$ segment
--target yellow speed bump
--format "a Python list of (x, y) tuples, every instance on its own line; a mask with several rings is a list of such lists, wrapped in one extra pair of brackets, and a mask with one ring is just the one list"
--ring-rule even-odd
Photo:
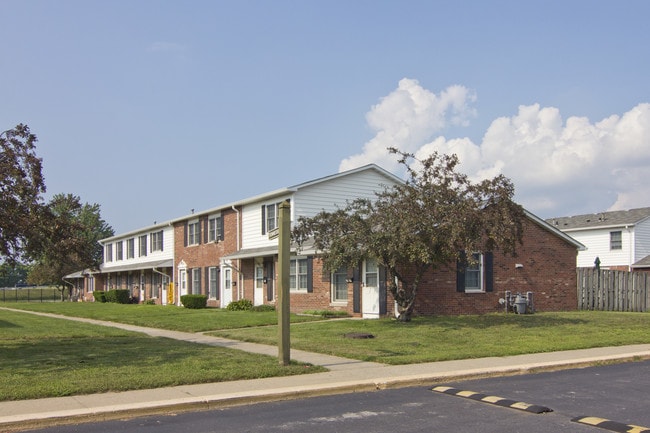
[(538, 414), (549, 412), (553, 410), (544, 406), (534, 405), (500, 397), (487, 395), (471, 391), (465, 391), (446, 386), (438, 386), (431, 389), (432, 391), (466, 398), (496, 405), (525, 411)]
[(650, 428), (641, 426), (625, 424), (598, 417), (586, 416), (574, 418), (570, 421), (593, 426), (616, 432), (625, 433), (650, 433)]

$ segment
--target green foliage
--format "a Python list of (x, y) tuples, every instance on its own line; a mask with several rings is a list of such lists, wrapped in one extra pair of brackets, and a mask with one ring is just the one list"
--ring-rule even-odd
[(333, 212), (322, 212), (311, 218), (300, 218), (292, 233), (294, 240), (300, 245), (313, 240), (313, 245), (328, 270), (344, 267), (356, 267), (361, 260), (374, 259), (388, 271), (387, 288), (398, 305), (401, 322), (410, 320), (421, 279), (426, 272), (455, 263), (464, 251), (492, 251), (497, 249), (506, 254), (514, 254), (517, 245), (521, 242), (524, 212), (521, 207), (513, 202), (514, 186), (504, 175), (473, 184), (466, 176), (456, 171), (459, 161), (456, 155), (440, 155), (436, 152), (421, 161), (413, 155), (394, 149), (388, 149), (399, 156), (399, 161), (406, 169), (408, 180), (378, 192), (374, 200), (358, 199)]
[(47, 221), (43, 216), (42, 194), (46, 191), (44, 180), (42, 174), (42, 160), (36, 156), (35, 145), (37, 139), (27, 125), (19, 124), (15, 128), (0, 133), (0, 259), (12, 262), (22, 259), (28, 259), (40, 252), (40, 229), (46, 225)]
[(231, 302), (226, 308), (230, 311), (248, 311), (252, 309), (253, 305), (251, 301), (247, 299), (239, 299), (241, 300)]
[(110, 290), (105, 292), (106, 302), (111, 303), (126, 304), (130, 303), (130, 291), (127, 289), (117, 289), (115, 290)]
[(36, 261), (28, 277), (29, 281), (35, 284), (61, 285), (62, 277), (77, 271), (97, 268), (102, 260), (102, 246), (97, 242), (101, 239), (113, 235), (113, 230), (106, 222), (101, 219), (99, 205), (82, 204), (79, 197), (69, 194), (57, 194), (51, 200), (44, 211), (47, 216), (48, 225), (41, 229), (40, 242), (42, 249), (41, 253), (35, 257)]
[(275, 306), (267, 304), (261, 304), (263, 305), (252, 306), (250, 310), (250, 311), (257, 312), (267, 312), (276, 311), (276, 310)]
[(181, 301), (182, 305), (186, 308), (193, 309), (202, 309), (207, 307), (207, 296), (198, 294), (189, 294), (181, 296)]
[(302, 313), (305, 314), (309, 315), (320, 316), (325, 318), (332, 317), (349, 317), (349, 314), (345, 311), (341, 311), (319, 310), (307, 310)]
[(95, 290), (94, 292), (93, 290), (93, 295), (94, 299), (96, 302), (105, 303), (107, 302), (106, 296), (106, 292), (105, 291)]
[(25, 265), (18, 263), (10, 264), (12, 263), (4, 263), (0, 264), (0, 288), (5, 287), (15, 287), (17, 284), (26, 282), (29, 268)]

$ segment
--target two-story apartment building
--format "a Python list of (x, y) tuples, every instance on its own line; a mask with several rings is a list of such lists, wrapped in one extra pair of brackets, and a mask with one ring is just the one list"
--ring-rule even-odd
[(616, 270), (650, 270), (650, 207), (636, 209), (604, 212), (566, 217), (549, 218), (545, 221), (585, 245), (586, 249), (579, 252), (577, 259), (577, 267), (595, 267), (597, 260), (601, 268)]
[[(272, 234), (278, 226), (279, 203), (289, 201), (291, 221), (313, 216), (322, 211), (332, 211), (357, 198), (374, 198), (377, 191), (404, 181), (379, 167), (372, 164), (179, 217), (170, 221), (117, 235), (101, 241), (104, 251), (104, 262), (99, 270), (87, 278), (86, 289), (128, 288), (139, 302), (153, 299), (156, 304), (179, 304), (183, 294), (206, 294), (211, 307), (224, 307), (233, 301), (246, 298), (255, 304), (275, 304), (277, 297), (277, 273), (278, 245)], [(478, 262), (460, 270), (454, 263), (427, 276), (421, 287), (414, 314), (453, 314), (494, 312), (503, 308), (500, 302), (506, 291), (523, 293), (531, 291), (536, 293), (536, 308), (546, 310), (559, 310), (577, 308), (575, 264), (576, 252), (582, 245), (553, 226), (526, 212), (524, 237), (518, 257), (506, 257), (498, 252), (475, 252)], [(394, 313), (394, 303), (387, 292), (386, 281), (390, 277), (371, 257), (352, 269), (341, 269), (327, 273), (313, 250), (304, 247), (299, 253), (293, 248), (290, 263), (290, 305), (293, 312), (328, 309), (345, 311), (354, 316), (374, 318)]]

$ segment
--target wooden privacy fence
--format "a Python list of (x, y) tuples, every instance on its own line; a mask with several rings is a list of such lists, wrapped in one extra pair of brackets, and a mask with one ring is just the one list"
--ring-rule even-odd
[(649, 300), (648, 299), (649, 291), (648, 287), (650, 282), (646, 272), (634, 272), (607, 270), (600, 270), (593, 268), (577, 268), (577, 283), (578, 309), (585, 310), (643, 312), (648, 311)]

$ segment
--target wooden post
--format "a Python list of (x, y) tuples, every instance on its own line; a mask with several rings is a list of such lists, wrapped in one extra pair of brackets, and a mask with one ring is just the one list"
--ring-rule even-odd
[(279, 268), (278, 273), (278, 279), (279, 283), (278, 292), (278, 318), (279, 338), (278, 347), (279, 363), (285, 366), (290, 364), (290, 292), (289, 288), (290, 276), (290, 206), (289, 202), (285, 200), (280, 204), (279, 209), (278, 264)]

